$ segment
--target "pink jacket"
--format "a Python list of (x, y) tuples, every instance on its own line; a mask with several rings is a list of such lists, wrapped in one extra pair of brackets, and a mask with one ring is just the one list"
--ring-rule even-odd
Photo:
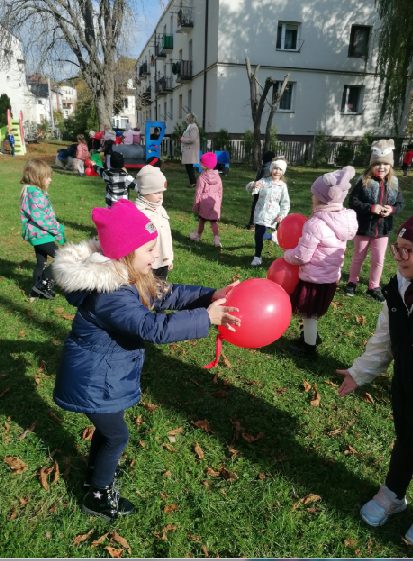
[(340, 211), (316, 211), (304, 225), (302, 235), (296, 248), (285, 251), (283, 257), (289, 263), (300, 266), (299, 278), (304, 281), (320, 284), (337, 282), (341, 276), (341, 270), (344, 260), (344, 254), (347, 242), (355, 237), (358, 227), (356, 213), (352, 210), (344, 209)]
[(217, 170), (211, 170), (207, 169), (202, 172), (198, 178), (196, 188), (195, 198), (193, 208), (193, 212), (197, 213), (202, 219), (215, 221), (219, 220), (221, 212), (222, 196), (222, 182)]
[(90, 158), (90, 154), (86, 143), (81, 142), (77, 144), (76, 153), (76, 158), (81, 160), (85, 160)]

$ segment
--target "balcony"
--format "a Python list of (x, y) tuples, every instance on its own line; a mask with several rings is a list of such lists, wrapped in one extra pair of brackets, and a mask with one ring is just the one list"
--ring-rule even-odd
[(161, 58), (165, 58), (168, 52), (171, 52), (173, 49), (173, 35), (170, 35), (164, 34), (159, 37), (159, 41), (155, 46), (155, 53), (156, 57)]
[(188, 82), (192, 80), (192, 61), (190, 60), (182, 60), (177, 63), (177, 72), (176, 81), (180, 83)]
[(150, 70), (149, 70), (147, 62), (144, 62), (139, 68), (138, 75), (139, 73), (139, 78), (141, 78), (150, 75)]
[(156, 93), (158, 96), (163, 95), (169, 92), (172, 92), (173, 89), (172, 84), (172, 77), (169, 77), (163, 76), (156, 81), (155, 88)]
[(193, 17), (191, 8), (180, 8), (178, 12), (177, 33), (188, 32), (193, 28)]
[(151, 104), (151, 96), (152, 92), (151, 90), (151, 86), (150, 86), (141, 94), (140, 103), (141, 101), (141, 106), (146, 106)]

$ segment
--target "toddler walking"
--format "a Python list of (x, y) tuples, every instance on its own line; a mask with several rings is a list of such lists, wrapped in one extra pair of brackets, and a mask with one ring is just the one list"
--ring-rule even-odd
[(106, 186), (106, 193), (105, 200), (108, 207), (109, 207), (114, 203), (121, 199), (128, 199), (129, 189), (134, 189), (136, 186), (134, 179), (127, 171), (124, 167), (124, 158), (121, 153), (114, 151), (113, 152), (110, 158), (110, 168), (105, 168), (91, 161), (91, 165), (100, 176), (104, 179)]
[[(262, 158), (262, 163), (261, 167), (257, 173), (255, 179), (255, 183), (264, 177), (269, 177), (271, 174), (271, 162), (275, 157), (275, 153), (272, 151), (265, 151)], [(245, 225), (245, 229), (249, 230), (254, 227), (254, 213), (256, 204), (258, 200), (259, 194), (259, 189), (256, 189), (253, 185), (250, 189), (250, 184), (247, 184), (246, 189), (248, 191), (250, 191), (253, 198), (251, 208), (249, 222)]]
[[(152, 222), (129, 201), (122, 199), (109, 208), (94, 208), (92, 217), (97, 229), (99, 241), (91, 240), (67, 246), (57, 254), (53, 269), (56, 281), (63, 289), (69, 302), (78, 308), (70, 333), (65, 342), (61, 364), (56, 377), (54, 401), (65, 410), (85, 414), (95, 427), (91, 443), (86, 483), (89, 489), (83, 500), (82, 509), (85, 513), (99, 516), (108, 520), (134, 512), (134, 504), (120, 496), (115, 478), (117, 465), (128, 440), (128, 429), (124, 417), (124, 411), (139, 402), (141, 397), (140, 379), (145, 357), (145, 342), (158, 344), (206, 337), (212, 325), (224, 325), (233, 330), (233, 325), (240, 325), (240, 320), (230, 313), (238, 309), (225, 306), (225, 296), (233, 285), (217, 290), (200, 286), (169, 285), (153, 276), (152, 266), (156, 257), (155, 248), (158, 234)], [(172, 309), (176, 313), (163, 313)]]
[(217, 157), (215, 153), (211, 152), (207, 152), (201, 156), (200, 161), (203, 170), (197, 179), (195, 197), (193, 207), (193, 212), (199, 216), (198, 229), (190, 233), (190, 239), (194, 241), (200, 241), (204, 229), (205, 223), (209, 221), (214, 237), (214, 246), (218, 248), (223, 247), (219, 238), (218, 221), (221, 215), (222, 195), (223, 191), (221, 178), (218, 171), (214, 169), (217, 164)]
[(152, 266), (153, 273), (156, 277), (166, 281), (168, 273), (173, 267), (173, 253), (172, 238), (169, 217), (163, 206), (163, 194), (167, 187), (167, 181), (161, 170), (157, 167), (146, 165), (139, 172), (136, 177), (136, 189), (137, 193), (136, 204), (137, 208), (147, 216), (153, 223), (158, 233), (156, 241), (155, 251), (156, 256)]
[(401, 211), (403, 204), (403, 198), (398, 186), (398, 178), (393, 174), (394, 158), (394, 141), (391, 139), (372, 142), (370, 165), (356, 184), (350, 195), (349, 206), (356, 211), (358, 223), (358, 230), (354, 242), (354, 251), (350, 269), (349, 280), (344, 290), (346, 295), (353, 296), (356, 291), (361, 269), (370, 247), (371, 255), (370, 275), (367, 294), (376, 300), (382, 302), (384, 298), (380, 288), (380, 282), (389, 235), (393, 227), (393, 216)]
[[(394, 373), (391, 384), (391, 398), (396, 439), (391, 453), (390, 462), (385, 482), (374, 497), (361, 507), (361, 517), (369, 525), (375, 527), (385, 524), (390, 515), (404, 511), (407, 507), (406, 492), (413, 475), (413, 379), (412, 375), (413, 351), (413, 215), (400, 226), (396, 243), (390, 246), (394, 258), (397, 264), (397, 273), (383, 289), (385, 301), (378, 320), (375, 332), (368, 342), (363, 355), (355, 360), (351, 368), (335, 371), (344, 377), (344, 381), (339, 389), (339, 395), (344, 396), (353, 391), (359, 386), (370, 382), (378, 375), (386, 372), (393, 358)], [(413, 545), (413, 523), (404, 536), (409, 545)]]
[(263, 239), (267, 229), (270, 228), (275, 231), (282, 219), (286, 217), (290, 209), (290, 200), (286, 183), (283, 180), (287, 167), (286, 161), (282, 159), (274, 159), (270, 165), (270, 176), (264, 177), (260, 180), (247, 185), (247, 190), (258, 192), (258, 199), (256, 204), (254, 213), (255, 235), (255, 251), (251, 266), (256, 267), (262, 265), (262, 261)]
[(33, 285), (30, 296), (50, 299), (55, 296), (53, 288), (54, 282), (45, 269), (48, 256), (55, 258), (56, 243), (64, 244), (64, 226), (57, 221), (54, 211), (48, 196), (48, 189), (51, 182), (52, 170), (47, 163), (39, 159), (33, 159), (28, 161), (24, 169), (20, 182), (23, 186), (20, 199), (20, 215), (23, 239), (29, 242), (34, 248), (36, 259), (36, 263), (33, 274)]
[(313, 213), (309, 220), (304, 224), (301, 238), (296, 248), (285, 251), (283, 258), (289, 263), (299, 266), (299, 282), (291, 297), (293, 312), (298, 312), (303, 318), (303, 335), (293, 344), (295, 351), (311, 355), (317, 355), (317, 343), (320, 342), (318, 335), (317, 320), (326, 313), (333, 299), (341, 273), (347, 241), (353, 239), (358, 227), (355, 211), (343, 208), (343, 202), (351, 186), (350, 182), (355, 174), (355, 169), (349, 165), (340, 170), (326, 174), (317, 178), (311, 187), (313, 206)]

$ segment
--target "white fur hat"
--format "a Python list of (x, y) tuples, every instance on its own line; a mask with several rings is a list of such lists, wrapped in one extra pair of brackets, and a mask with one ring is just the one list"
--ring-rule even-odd
[(287, 167), (287, 162), (283, 159), (278, 159), (276, 158), (272, 160), (271, 165), (271, 170), (276, 167), (282, 170), (283, 175), (285, 174)]
[(378, 163), (388, 164), (393, 167), (394, 165), (394, 157), (393, 152), (395, 148), (394, 141), (393, 139), (386, 140), (384, 139), (372, 142), (371, 149), (371, 154), (370, 165), (380, 164)]

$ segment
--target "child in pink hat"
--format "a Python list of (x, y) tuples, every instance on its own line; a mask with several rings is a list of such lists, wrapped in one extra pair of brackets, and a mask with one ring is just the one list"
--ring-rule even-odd
[(197, 230), (190, 233), (190, 239), (196, 241), (200, 241), (205, 226), (205, 222), (209, 222), (213, 233), (215, 247), (221, 248), (222, 246), (219, 236), (218, 223), (221, 214), (222, 196), (222, 182), (218, 172), (215, 168), (217, 165), (217, 157), (215, 153), (211, 152), (207, 152), (201, 156), (200, 163), (203, 169), (197, 181), (195, 196), (193, 207), (193, 212), (197, 214), (199, 219)]
[[(83, 512), (109, 520), (134, 513), (134, 504), (119, 495), (118, 484), (115, 480), (118, 462), (127, 444), (128, 431), (124, 416), (124, 411), (139, 402), (141, 397), (140, 379), (145, 357), (145, 342), (157, 344), (206, 337), (212, 325), (225, 325), (231, 330), (241, 322), (232, 313), (236, 308), (225, 306), (226, 295), (233, 285), (217, 290), (200, 286), (170, 285), (153, 276), (152, 266), (157, 254), (155, 248), (158, 234), (152, 222), (128, 200), (122, 199), (108, 208), (95, 208), (92, 213), (92, 219), (96, 226), (99, 239), (68, 245), (57, 253), (53, 269), (56, 282), (62, 287), (69, 302), (78, 308), (70, 333), (65, 343), (61, 364), (56, 377), (54, 399), (62, 409), (86, 415), (95, 428), (92, 438), (85, 484), (87, 491), (82, 504)], [(173, 309), (175, 313), (163, 313)]]

